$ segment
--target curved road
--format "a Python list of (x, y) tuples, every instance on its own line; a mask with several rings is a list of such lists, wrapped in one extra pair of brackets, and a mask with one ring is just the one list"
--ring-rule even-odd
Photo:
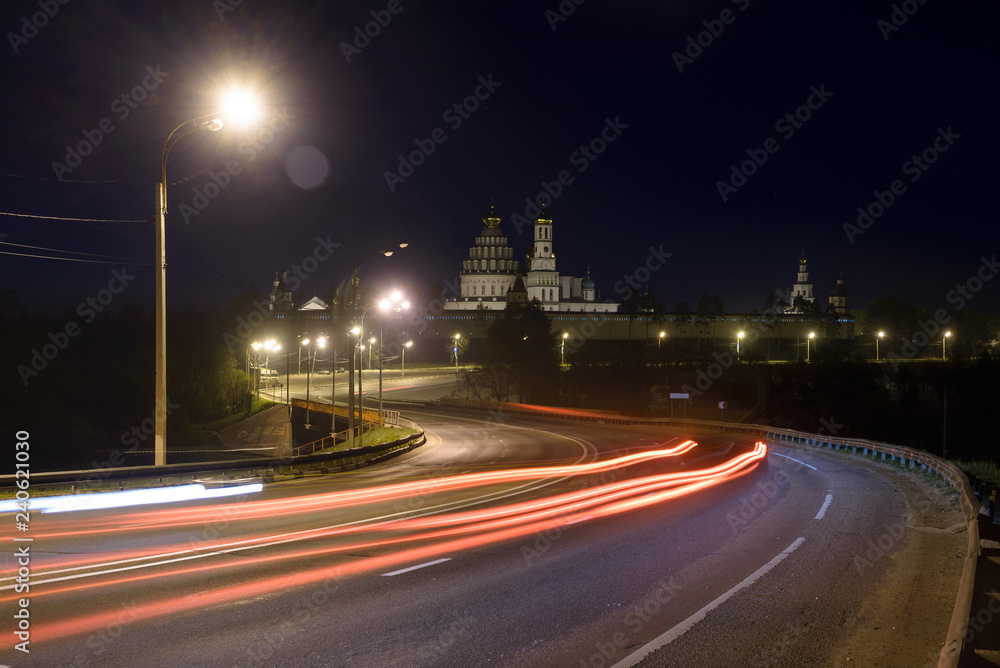
[[(578, 515), (553, 527), (500, 540), (463, 544), (465, 534), (445, 537), (415, 536), (407, 521), (478, 511), (670, 471), (680, 472), (715, 465), (753, 446), (728, 437), (643, 426), (625, 427), (448, 409), (415, 408), (405, 411), (427, 429), (428, 444), (406, 455), (356, 472), (276, 483), (252, 497), (141, 508), (32, 516), (32, 652), (25, 656), (4, 645), (0, 662), (20, 666), (699, 666), (841, 665), (846, 650), (857, 647), (860, 628), (879, 625), (866, 616), (910, 530), (906, 497), (887, 479), (844, 458), (818, 456), (772, 445), (766, 465), (718, 486), (607, 518)], [(554, 476), (448, 490), (440, 477), (530, 466), (581, 464), (678, 444), (689, 437), (701, 444), (689, 453), (594, 476)], [(951, 613), (948, 604), (920, 612), (942, 631), (903, 643), (911, 649), (879, 665), (921, 665), (935, 656)], [(374, 498), (372, 487), (406, 483), (416, 485), (398, 498)], [(9, 611), (16, 596), (7, 577), (0, 595)], [(332, 504), (325, 495), (357, 492), (357, 500)], [(944, 567), (937, 585), (949, 585)]]

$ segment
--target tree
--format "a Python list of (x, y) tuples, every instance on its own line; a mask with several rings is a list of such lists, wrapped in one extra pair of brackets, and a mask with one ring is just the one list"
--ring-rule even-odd
[(467, 386), (478, 398), (525, 402), (542, 400), (553, 388), (558, 375), (559, 359), (556, 336), (551, 330), (551, 323), (536, 299), (525, 305), (511, 304), (504, 310), (501, 317), (493, 321), (486, 333), (483, 364), (467, 377)]

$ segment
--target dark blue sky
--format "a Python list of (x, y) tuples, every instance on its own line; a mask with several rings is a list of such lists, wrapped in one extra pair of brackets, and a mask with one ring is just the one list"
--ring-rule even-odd
[[(855, 307), (890, 294), (916, 304), (948, 308), (947, 294), (996, 253), (995, 208), (998, 10), (994, 2), (910, 2), (895, 15), (892, 2), (809, 3), (756, 0), (663, 3), (541, 2), (533, 6), (473, 3), (383, 2), (280, 3), (261, 0), (162, 3), (92, 2), (60, 5), (14, 0), (3, 7), (4, 135), (0, 181), (3, 212), (100, 219), (144, 219), (151, 216), (160, 150), (169, 131), (186, 119), (213, 111), (215, 92), (224, 81), (252, 81), (280, 121), (272, 134), (242, 136), (231, 128), (186, 137), (169, 161), (168, 290), (170, 306), (227, 302), (250, 282), (265, 290), (275, 270), (316, 256), (319, 240), (340, 246), (300, 283), (307, 299), (346, 277), (362, 248), (406, 238), (411, 247), (391, 259), (366, 261), (362, 279), (372, 285), (403, 284), (423, 296), (431, 284), (454, 280), (492, 199), (517, 252), (529, 247), (530, 228), (516, 229), (513, 217), (562, 173), (567, 184), (550, 205), (559, 270), (581, 276), (589, 265), (603, 297), (621, 296), (614, 286), (646, 263), (651, 248), (673, 254), (649, 279), (650, 289), (669, 307), (707, 292), (719, 294), (729, 311), (760, 307), (768, 293), (794, 283), (798, 252), (805, 246), (816, 294), (825, 300), (842, 271)], [(107, 286), (115, 266), (1, 256), (0, 284), (32, 311), (60, 314)], [(0, 216), (0, 241), (149, 260), (153, 252), (152, 228), (144, 223), (65, 222)], [(152, 268), (139, 265), (119, 301), (152, 308)], [(892, 205), (860, 235), (843, 229), (899, 180)], [(402, 183), (385, 175), (435, 135), (434, 151)], [(761, 162), (736, 190), (720, 194), (720, 183), (751, 156)], [(365, 43), (347, 50), (374, 12), (392, 19)], [(998, 309), (998, 286), (988, 282), (968, 307)], [(192, 213), (213, 174), (225, 184), (198, 214)], [(66, 147), (97, 143), (73, 168)], [(301, 188), (292, 181), (324, 176), (318, 188)], [(933, 164), (906, 164), (929, 148)], [(51, 253), (2, 244), (7, 252)]]

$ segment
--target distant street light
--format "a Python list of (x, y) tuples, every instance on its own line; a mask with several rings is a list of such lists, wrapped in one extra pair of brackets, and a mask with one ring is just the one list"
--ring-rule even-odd
[(155, 355), (154, 466), (166, 465), (166, 422), (167, 418), (166, 361), (166, 294), (165, 226), (167, 210), (166, 167), (171, 150), (182, 138), (200, 130), (217, 131), (223, 127), (223, 118), (238, 125), (248, 124), (256, 119), (259, 107), (246, 92), (229, 91), (223, 98), (223, 110), (185, 121), (172, 130), (165, 141), (161, 153), (160, 178), (155, 191), (155, 256)]
[[(383, 420), (383, 319), (381, 316), (379, 322), (379, 389), (379, 427), (384, 426)], [(379, 303), (379, 308), (383, 315), (390, 311), (397, 311), (408, 309), (410, 305), (403, 297), (399, 291), (394, 291), (389, 298), (382, 299)]]
[(885, 332), (880, 330), (877, 334), (876, 343), (876, 360), (878, 361), (880, 360), (879, 349), (879, 340), (885, 336)]
[[(311, 371), (313, 366), (310, 362), (310, 357), (312, 353), (312, 341), (307, 338), (300, 341), (300, 346), (304, 344), (307, 348), (307, 357), (306, 361), (307, 375), (306, 417), (305, 426), (307, 430), (311, 428), (310, 417), (310, 383)], [(326, 340), (325, 337), (321, 336), (316, 339), (315, 344), (318, 348), (324, 348)]]
[[(395, 244), (378, 246), (366, 249), (358, 255), (354, 263), (351, 276), (349, 297), (352, 320), (357, 316), (356, 302), (357, 288), (359, 282), (358, 269), (362, 261), (374, 255), (381, 254), (387, 257), (391, 256), (396, 248), (404, 249), (408, 246), (408, 242), (400, 242)], [(352, 448), (354, 444), (355, 412), (354, 381), (355, 362), (354, 364), (355, 349), (352, 341), (349, 369), (349, 395), (348, 418), (351, 443)], [(358, 386), (360, 409), (363, 417), (363, 397), (361, 393), (362, 381), (359, 373)], [(359, 328), (358, 333), (363, 338), (363, 330)]]
[(662, 341), (666, 334), (664, 331), (660, 331), (658, 337), (657, 344), (658, 342), (658, 349), (660, 346)]
[(413, 344), (412, 339), (403, 344), (402, 351), (401, 378), (405, 377), (405, 355), (406, 349), (410, 348)]
[(566, 340), (570, 334), (563, 332), (561, 339), (561, 348), (560, 352), (561, 356), (561, 366), (565, 366), (565, 346)]
[(815, 332), (810, 332), (807, 339), (807, 362), (811, 361), (810, 360), (810, 344), (811, 340), (815, 337)]
[(952, 335), (952, 331), (945, 331), (942, 341), (942, 359), (946, 361), (946, 343), (947, 339)]
[(453, 352), (455, 357), (455, 369), (457, 374), (459, 370), (458, 363), (458, 345), (461, 338), (460, 334), (456, 333), (454, 336), (455, 343), (453, 348)]
[(737, 356), (739, 359), (740, 355), (740, 347), (741, 341), (744, 336), (744, 332), (740, 331), (737, 335)]

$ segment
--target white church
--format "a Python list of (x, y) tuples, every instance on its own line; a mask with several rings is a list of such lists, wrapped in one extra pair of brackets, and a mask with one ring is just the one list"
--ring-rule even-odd
[(567, 313), (614, 313), (618, 311), (619, 304), (611, 301), (597, 301), (595, 283), (589, 276), (582, 278), (558, 274), (555, 257), (552, 220), (543, 209), (533, 223), (533, 243), (526, 255), (526, 272), (522, 274), (512, 249), (499, 227), (501, 220), (492, 206), (483, 221), (485, 226), (469, 252), (469, 259), (464, 261), (460, 275), (461, 296), (445, 303), (445, 310), (474, 310), (479, 309), (504, 310), (509, 302), (529, 302), (537, 299), (544, 311)]

